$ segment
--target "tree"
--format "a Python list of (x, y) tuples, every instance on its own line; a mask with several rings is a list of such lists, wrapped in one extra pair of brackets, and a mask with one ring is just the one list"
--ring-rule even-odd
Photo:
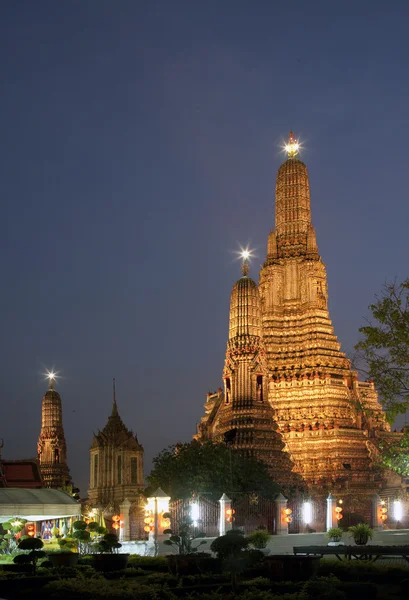
[(17, 534), (21, 532), (24, 528), (27, 520), (19, 517), (15, 517), (8, 522), (4, 522), (2, 525), (3, 530), (9, 532), (4, 535), (0, 535), (1, 549), (8, 553), (12, 553), (15, 549), (17, 545), (18, 541)]
[(265, 463), (253, 457), (247, 457), (239, 451), (231, 449), (224, 444), (219, 443), (191, 441), (193, 442), (171, 446), (159, 453), (153, 460), (153, 469), (147, 479), (149, 484), (148, 493), (159, 487), (163, 488), (173, 499), (189, 498), (195, 495), (204, 495), (211, 500), (218, 500), (224, 492), (232, 498), (243, 493), (256, 492), (273, 499), (277, 494), (280, 488), (272, 481)]
[(400, 475), (405, 477), (409, 477), (409, 429), (407, 426), (398, 442), (389, 443), (385, 441), (381, 441), (380, 448), (381, 452), (380, 461), (383, 467), (391, 469)]
[(393, 423), (397, 415), (405, 413), (409, 408), (409, 278), (401, 283), (385, 284), (380, 297), (376, 296), (376, 302), (368, 307), (372, 314), (372, 318), (367, 325), (358, 329), (363, 337), (355, 347), (358, 352), (359, 358), (363, 359), (367, 365), (366, 374), (373, 380), (378, 391), (381, 402), (387, 413), (388, 422)]
[[(164, 530), (164, 534), (170, 534), (169, 539), (162, 542), (166, 545), (171, 546), (177, 549), (179, 555), (183, 555), (196, 553), (199, 547), (207, 543), (205, 540), (198, 541), (196, 546), (193, 545), (194, 541), (205, 536), (203, 532), (197, 530), (194, 526), (194, 522), (189, 516), (185, 516), (179, 525), (178, 530), (178, 534), (174, 533), (171, 529)], [(164, 513), (169, 516), (166, 518), (170, 518), (170, 513)]]
[(40, 538), (33, 538), (22, 539), (18, 545), (18, 549), (25, 551), (29, 551), (28, 554), (19, 554), (15, 556), (13, 560), (16, 564), (20, 564), (31, 563), (32, 565), (33, 575), (36, 571), (36, 566), (39, 559), (45, 557), (46, 553), (42, 550), (43, 546), (43, 542)]

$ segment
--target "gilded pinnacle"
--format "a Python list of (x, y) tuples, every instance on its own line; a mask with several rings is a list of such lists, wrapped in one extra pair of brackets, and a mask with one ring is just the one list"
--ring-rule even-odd
[(287, 144), (285, 146), (285, 151), (286, 151), (289, 158), (293, 158), (298, 155), (300, 147), (298, 140), (294, 137), (294, 133), (291, 131), (289, 135), (289, 140)]
[(249, 264), (246, 262), (245, 261), (242, 265), (241, 269), (243, 276), (247, 276), (249, 272)]

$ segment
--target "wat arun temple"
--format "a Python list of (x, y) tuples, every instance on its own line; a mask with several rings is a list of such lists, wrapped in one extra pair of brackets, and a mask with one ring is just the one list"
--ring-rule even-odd
[(397, 434), (391, 432), (372, 382), (359, 381), (334, 332), (328, 309), (328, 291), (325, 265), (320, 255), (311, 215), (310, 187), (307, 167), (299, 158), (299, 144), (291, 133), (286, 148), (287, 158), (277, 171), (275, 205), (275, 227), (268, 236), (266, 257), (260, 272), (258, 285), (249, 275), (249, 265), (245, 260), (242, 267), (242, 276), (234, 285), (231, 293), (228, 338), (223, 374), (224, 389), (207, 395), (205, 414), (197, 428), (196, 440), (226, 441), (233, 448), (258, 457), (266, 462), (274, 479), (283, 486), (300, 480), (311, 495), (352, 492), (364, 502), (375, 494), (400, 489), (401, 478), (376, 466), (382, 441), (391, 441)]

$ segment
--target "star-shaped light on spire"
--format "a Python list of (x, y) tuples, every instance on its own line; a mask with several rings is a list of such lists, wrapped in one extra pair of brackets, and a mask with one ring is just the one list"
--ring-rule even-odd
[(284, 145), (284, 149), (287, 154), (289, 158), (293, 158), (299, 154), (299, 150), (301, 149), (301, 146), (299, 142), (295, 137), (293, 132), (291, 131), (289, 135), (289, 139), (287, 143)]
[(49, 381), (49, 388), (52, 389), (53, 389), (53, 387), (58, 375), (58, 373), (53, 371), (54, 370), (48, 371), (48, 369), (45, 375), (46, 377)]
[(238, 258), (242, 260), (242, 265), (241, 270), (244, 276), (248, 275), (249, 269), (249, 262), (253, 257), (254, 259), (254, 250), (252, 250), (247, 247), (246, 248), (240, 247), (240, 251), (238, 253)]

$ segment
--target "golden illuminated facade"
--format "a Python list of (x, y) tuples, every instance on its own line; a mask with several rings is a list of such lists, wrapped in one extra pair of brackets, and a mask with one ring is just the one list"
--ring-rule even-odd
[(140, 492), (144, 487), (144, 470), (143, 463), (144, 451), (133, 432), (127, 429), (119, 415), (116, 400), (114, 379), (114, 391), (112, 412), (104, 429), (95, 434), (90, 450), (90, 481), (88, 493), (89, 503), (93, 506), (101, 505), (117, 510), (120, 504), (125, 500), (133, 502), (139, 499)]
[(227, 345), (224, 373), (224, 394), (221, 389), (215, 394), (209, 394), (205, 405), (206, 416), (198, 428), (197, 439), (209, 439), (217, 441), (225, 441), (233, 447), (263, 460), (268, 464), (277, 481), (288, 484), (292, 479), (292, 465), (288, 452), (284, 451), (284, 443), (275, 423), (273, 410), (268, 400), (267, 361), (262, 335), (262, 320), (260, 296), (257, 285), (248, 275), (248, 264), (244, 263), (242, 268), (243, 276), (237, 281), (232, 290), (230, 304), (229, 338)]
[[(224, 373), (224, 391), (209, 396), (205, 405), (206, 414), (198, 428), (197, 439), (219, 439), (230, 429), (236, 428), (247, 447), (258, 449), (259, 423), (250, 416), (246, 425), (241, 413), (243, 404), (257, 405), (257, 416), (263, 413), (269, 425), (262, 428), (266, 441), (270, 432), (269, 443), (264, 442), (264, 453), (271, 453), (266, 463), (275, 465), (273, 438), (278, 439), (280, 433), (291, 456), (295, 472), (300, 474), (310, 489), (324, 490), (353, 488), (369, 494), (387, 485), (384, 474), (373, 468), (373, 460), (378, 453), (379, 441), (392, 436), (372, 382), (360, 382), (349, 361), (341, 350), (329, 316), (326, 270), (318, 250), (315, 231), (311, 219), (310, 192), (308, 173), (305, 164), (297, 158), (299, 147), (292, 134), (286, 148), (288, 157), (278, 170), (276, 185), (275, 212), (275, 229), (269, 234), (266, 259), (261, 269), (258, 287), (245, 275), (233, 288), (230, 310), (230, 326)], [(251, 301), (242, 302), (244, 296), (236, 291), (242, 286), (251, 287)], [(392, 485), (400, 485), (397, 479)]]
[(60, 394), (54, 390), (55, 379), (52, 373), (49, 377), (49, 389), (44, 396), (42, 400), (42, 422), (41, 429), (38, 441), (38, 457), (42, 478), (46, 487), (55, 488), (61, 488), (65, 489), (69, 487), (71, 483), (71, 479), (67, 462), (67, 452), (62, 420), (62, 406)]

